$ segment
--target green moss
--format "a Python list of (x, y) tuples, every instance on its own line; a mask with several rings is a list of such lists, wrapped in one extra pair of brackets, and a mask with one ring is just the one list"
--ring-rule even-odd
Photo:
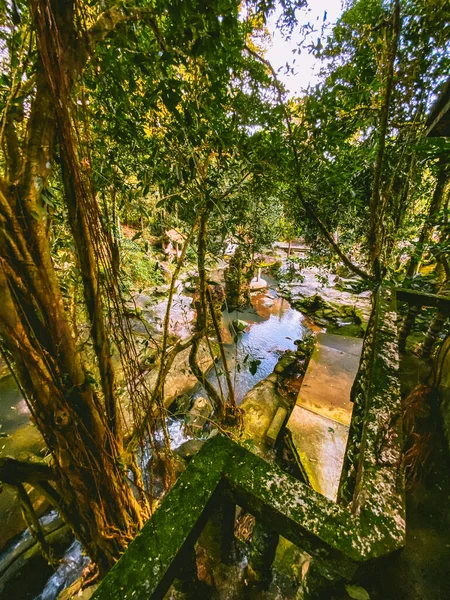
[(217, 435), (203, 446), (165, 498), (153, 517), (103, 582), (94, 596), (96, 600), (119, 600), (163, 597), (177, 573), (180, 565), (190, 552), (214, 506), (221, 502), (224, 489), (228, 499), (240, 505), (267, 526), (319, 560), (322, 573), (331, 580), (337, 574), (348, 579), (352, 578), (359, 563), (380, 557), (402, 547), (405, 542), (404, 484), (401, 463), (401, 408), (399, 387), (395, 298), (392, 293), (379, 290), (363, 351), (362, 367), (355, 383), (355, 408), (344, 472), (351, 477), (344, 499), (351, 500), (351, 510), (346, 505), (334, 503), (280, 469), (227, 438)]

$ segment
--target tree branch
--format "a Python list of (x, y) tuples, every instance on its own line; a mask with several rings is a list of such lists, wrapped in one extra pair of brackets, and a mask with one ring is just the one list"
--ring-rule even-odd
[(14, 485), (22, 483), (28, 483), (33, 485), (45, 481), (56, 481), (56, 475), (53, 469), (47, 465), (40, 463), (25, 461), (21, 461), (8, 457), (0, 458), (0, 480), (7, 484)]
[(150, 25), (161, 48), (166, 52), (166, 47), (161, 32), (160, 32), (155, 18), (157, 14), (154, 10), (147, 8), (127, 8), (122, 4), (118, 4), (103, 12), (92, 27), (87, 31), (87, 50), (90, 51), (110, 34), (115, 29), (121, 24), (125, 22), (138, 21), (144, 21)]

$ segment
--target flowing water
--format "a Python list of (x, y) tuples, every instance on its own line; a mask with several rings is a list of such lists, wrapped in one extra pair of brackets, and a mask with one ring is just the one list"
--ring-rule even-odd
[(72, 584), (81, 576), (84, 569), (88, 564), (90, 559), (84, 554), (81, 544), (75, 539), (65, 553), (61, 563), (52, 577), (50, 577), (43, 590), (34, 600), (55, 600), (61, 591)]

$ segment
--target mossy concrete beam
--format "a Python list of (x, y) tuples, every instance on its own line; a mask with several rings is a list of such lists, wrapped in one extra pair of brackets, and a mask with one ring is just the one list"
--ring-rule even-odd
[(359, 563), (402, 547), (403, 541), (400, 533), (394, 536), (383, 527), (373, 528), (373, 520), (366, 510), (362, 516), (353, 515), (350, 510), (327, 499), (310, 488), (227, 438), (217, 436), (204, 445), (163, 501), (153, 517), (104, 580), (94, 595), (95, 600), (160, 599), (164, 597), (184, 560), (188, 557), (215, 504), (222, 501), (225, 486), (233, 499), (280, 534), (323, 561), (331, 571), (351, 579)]
[[(352, 389), (354, 405), (338, 498), (341, 503), (347, 505), (355, 515), (365, 514), (365, 521), (369, 523), (367, 535), (378, 530), (378, 537), (384, 540), (377, 552), (384, 555), (386, 539), (392, 534), (394, 546), (405, 538), (405, 528), (404, 474), (402, 466), (402, 416), (400, 386), (398, 377), (399, 363), (396, 298), (395, 289), (391, 287), (380, 287), (376, 292), (374, 306), (365, 337), (359, 370)], [(373, 539), (372, 548), (376, 545)]]
[(420, 292), (413, 290), (398, 288), (395, 291), (397, 300), (408, 303), (410, 306), (427, 307), (434, 307), (443, 313), (449, 315), (450, 313), (450, 298), (446, 296)]
[(194, 545), (213, 510), (228, 496), (272, 529), (320, 560), (323, 569), (350, 579), (360, 563), (386, 555), (404, 546), (405, 540), (404, 479), (401, 464), (401, 448), (402, 440), (400, 394), (398, 379), (398, 350), (394, 291), (383, 288), (378, 291), (364, 344), (359, 374), (354, 391), (355, 409), (351, 425), (343, 481), (349, 477), (351, 485), (341, 489), (341, 503), (337, 504), (229, 439), (218, 435), (204, 444), (142, 531), (101, 584), (94, 596), (94, 600), (162, 599), (185, 561), (191, 557)]
[(138, 600), (163, 598), (177, 575), (183, 563), (190, 558), (193, 548), (215, 505), (221, 501), (220, 495), (223, 489), (223, 470), (230, 447), (227, 439), (217, 436), (212, 440), (205, 444), (179, 478), (175, 485), (166, 496), (152, 517), (129, 546), (125, 553), (104, 579), (94, 595), (96, 600)]
[(384, 554), (387, 540), (391, 536), (393, 545), (403, 540), (405, 535), (405, 519), (404, 472), (402, 464), (402, 412), (400, 386), (398, 375), (400, 366), (399, 361), (397, 329), (396, 325), (397, 315), (395, 308), (395, 293), (393, 289), (382, 289), (377, 300), (373, 357), (369, 379), (367, 383), (367, 396), (363, 421), (364, 422), (357, 469), (358, 475), (352, 505), (352, 512), (363, 515), (369, 527), (366, 538), (370, 542), (370, 535), (376, 535), (384, 541), (378, 547), (374, 538), (372, 545), (374, 554)]

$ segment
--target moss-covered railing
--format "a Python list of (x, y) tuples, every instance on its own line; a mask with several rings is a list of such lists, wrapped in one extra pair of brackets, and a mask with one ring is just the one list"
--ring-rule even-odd
[(381, 288), (377, 293), (353, 394), (355, 404), (341, 486), (340, 503), (334, 503), (299, 481), (226, 437), (218, 435), (208, 441), (190, 463), (147, 524), (103, 581), (94, 596), (95, 600), (158, 599), (163, 598), (173, 581), (192, 559), (194, 545), (207, 521), (220, 504), (225, 507), (223, 521), (223, 548), (226, 549), (233, 531), (234, 505), (239, 505), (263, 523), (318, 559), (322, 569), (330, 570), (330, 578), (337, 575), (351, 580), (359, 564), (383, 556), (403, 546), (405, 538), (404, 491), (401, 463), (401, 414), (399, 385), (397, 377), (398, 363), (395, 293)]
[(443, 329), (446, 322), (450, 317), (450, 297), (429, 293), (425, 293), (407, 289), (396, 288), (396, 300), (407, 304), (408, 308), (405, 314), (402, 325), (399, 332), (399, 347), (401, 352), (406, 352), (407, 337), (413, 332), (416, 319), (420, 312), (425, 308), (430, 308), (435, 309), (434, 314), (430, 322), (429, 327), (421, 344), (419, 352), (422, 358), (427, 359), (431, 356), (434, 347)]

